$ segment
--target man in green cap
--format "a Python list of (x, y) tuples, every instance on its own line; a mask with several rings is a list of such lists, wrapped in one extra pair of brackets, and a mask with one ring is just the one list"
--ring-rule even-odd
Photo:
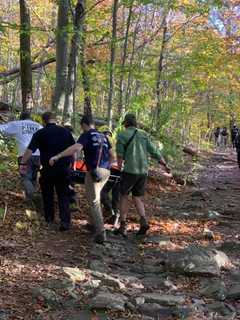
[(121, 196), (120, 205), (120, 228), (115, 231), (116, 234), (120, 234), (126, 237), (127, 235), (127, 217), (129, 209), (128, 196), (131, 193), (138, 213), (140, 217), (140, 228), (136, 235), (145, 235), (149, 228), (149, 225), (147, 217), (145, 213), (145, 208), (142, 199), (144, 195), (148, 172), (148, 159), (149, 155), (159, 161), (160, 164), (164, 166), (167, 172), (171, 172), (160, 152), (153, 144), (145, 131), (137, 129), (137, 122), (134, 114), (127, 114), (123, 122), (125, 129), (118, 135), (116, 149), (119, 168), (123, 170), (121, 178), (120, 189)]

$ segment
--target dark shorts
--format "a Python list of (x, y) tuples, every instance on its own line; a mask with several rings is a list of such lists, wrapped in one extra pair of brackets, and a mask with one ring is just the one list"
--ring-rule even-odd
[(131, 193), (135, 197), (139, 197), (144, 196), (147, 179), (147, 175), (133, 174), (123, 172), (121, 176), (120, 187), (120, 191), (121, 195), (127, 195)]

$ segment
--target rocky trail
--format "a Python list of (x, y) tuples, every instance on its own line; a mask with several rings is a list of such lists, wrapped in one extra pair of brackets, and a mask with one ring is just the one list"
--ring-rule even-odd
[(39, 226), (22, 200), (22, 195), (17, 192), (18, 180), (13, 175), (11, 170), (1, 177), (0, 197), (0, 207), (3, 208), (5, 218), (0, 231), (0, 278), (1, 284), (0, 307), (0, 320), (22, 319), (27, 320), (99, 320), (114, 319), (118, 320), (129, 319), (155, 320), (190, 319), (223, 320), (240, 319), (240, 223), (239, 218), (240, 196), (240, 171), (235, 160), (235, 155), (229, 151), (225, 153), (215, 153), (204, 156), (196, 166), (194, 184), (190, 186), (162, 186), (150, 179), (146, 202), (148, 211), (151, 216), (151, 229), (148, 237), (136, 238), (137, 222), (134, 212), (130, 219), (128, 240), (114, 235), (108, 225), (108, 242), (103, 246), (94, 244), (84, 227), (86, 210), (86, 202), (82, 191), (79, 196), (80, 210), (74, 215), (72, 232), (62, 234)]

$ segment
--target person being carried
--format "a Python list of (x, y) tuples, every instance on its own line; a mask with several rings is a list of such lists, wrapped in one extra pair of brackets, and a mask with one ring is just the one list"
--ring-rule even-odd
[(85, 181), (86, 196), (89, 204), (90, 204), (90, 216), (89, 218), (91, 230), (95, 232), (95, 242), (102, 244), (106, 239), (106, 235), (105, 231), (100, 199), (101, 192), (109, 177), (110, 173), (109, 169), (113, 158), (112, 147), (107, 137), (102, 134), (95, 129), (92, 118), (84, 115), (80, 123), (83, 131), (83, 133), (79, 138), (76, 144), (51, 158), (49, 164), (54, 167), (60, 159), (68, 156), (72, 156), (77, 152), (84, 151), (85, 161), (88, 171), (86, 172)]
[(134, 114), (127, 114), (122, 124), (125, 126), (125, 130), (118, 135), (116, 149), (119, 168), (123, 168), (120, 185), (120, 191), (121, 195), (120, 202), (120, 228), (115, 230), (115, 234), (120, 234), (126, 237), (127, 235), (127, 218), (129, 209), (128, 196), (131, 193), (138, 213), (140, 217), (140, 227), (136, 235), (145, 235), (149, 228), (148, 218), (146, 216), (144, 204), (142, 198), (144, 196), (148, 171), (148, 155), (158, 160), (160, 164), (164, 166), (167, 172), (170, 173), (170, 169), (167, 165), (159, 150), (153, 145), (148, 136), (143, 130), (137, 129), (137, 122)]
[[(11, 121), (5, 124), (0, 125), (0, 132), (5, 135), (15, 138), (17, 144), (18, 152), (18, 164), (20, 165), (22, 161), (22, 157), (30, 142), (34, 133), (43, 127), (40, 124), (32, 120), (30, 112), (25, 111), (20, 114), (20, 119), (15, 121)], [(26, 169), (24, 174), (20, 173), (22, 182), (24, 189), (25, 195), (27, 200), (35, 200), (37, 181), (37, 177), (38, 171), (40, 167), (40, 154), (37, 148), (26, 163)]]
[(28, 161), (34, 152), (38, 149), (40, 150), (40, 158), (42, 167), (41, 172), (40, 182), (44, 207), (45, 219), (49, 226), (53, 225), (55, 216), (54, 209), (54, 190), (55, 188), (58, 198), (59, 212), (61, 224), (59, 230), (64, 232), (70, 228), (71, 220), (71, 216), (69, 208), (69, 195), (70, 173), (70, 166), (72, 159), (71, 155), (62, 159), (53, 167), (49, 165), (49, 159), (56, 154), (75, 144), (72, 134), (66, 129), (60, 126), (56, 125), (55, 115), (51, 112), (45, 112), (42, 116), (44, 127), (33, 135), (32, 139), (26, 151), (23, 156), (20, 170), (24, 173), (25, 165)]

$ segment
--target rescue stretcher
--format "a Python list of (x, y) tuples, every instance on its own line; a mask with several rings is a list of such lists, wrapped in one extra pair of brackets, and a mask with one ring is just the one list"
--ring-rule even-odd
[[(78, 160), (74, 162), (72, 167), (71, 170), (71, 175), (72, 181), (78, 184), (84, 184), (85, 177), (87, 170), (87, 168), (85, 162), (82, 160)], [(121, 172), (116, 165), (112, 165), (111, 169), (111, 173), (109, 178), (108, 183), (114, 184), (120, 181)]]

